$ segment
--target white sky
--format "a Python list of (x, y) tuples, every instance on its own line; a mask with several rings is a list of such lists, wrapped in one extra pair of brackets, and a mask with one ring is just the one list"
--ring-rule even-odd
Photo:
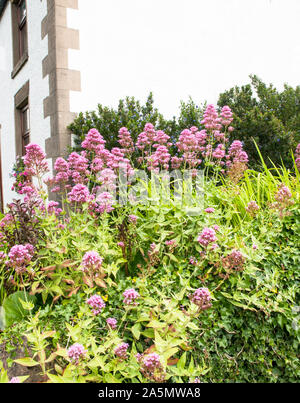
[(69, 26), (80, 29), (80, 52), (70, 50), (70, 67), (81, 69), (82, 89), (81, 94), (72, 93), (71, 107), (75, 112), (95, 109), (98, 103), (116, 107), (119, 99), (128, 95), (144, 101), (151, 90), (154, 94), (155, 104), (167, 118), (177, 114), (180, 100), (187, 100), (190, 95), (198, 104), (203, 102), (216, 103), (219, 93), (236, 85), (248, 83), (250, 74), (255, 74), (268, 83), (272, 83), (280, 90), (285, 82), (295, 87), (300, 84), (300, 0), (79, 0), (79, 11), (69, 10), (68, 17)]

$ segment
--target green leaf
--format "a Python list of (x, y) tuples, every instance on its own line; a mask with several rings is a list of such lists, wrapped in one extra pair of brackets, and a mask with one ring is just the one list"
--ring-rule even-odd
[(139, 340), (141, 332), (140, 334), (140, 327), (141, 327), (139, 323), (135, 324), (131, 329), (131, 331), (136, 340)]
[(20, 298), (22, 301), (26, 300), (34, 305), (36, 301), (36, 297), (26, 293), (26, 298), (23, 291), (17, 291), (9, 296), (4, 300), (3, 304), (5, 323), (6, 327), (10, 326), (14, 323), (23, 319), (27, 316), (29, 312), (21, 305)]
[(182, 369), (183, 370), (185, 366), (186, 362), (186, 351), (181, 357), (179, 360), (177, 364), (177, 368), (180, 369)]
[(34, 360), (30, 357), (26, 357), (24, 358), (15, 360), (13, 361), (23, 366), (28, 367), (32, 367), (40, 364), (38, 363), (40, 362), (38, 362)]

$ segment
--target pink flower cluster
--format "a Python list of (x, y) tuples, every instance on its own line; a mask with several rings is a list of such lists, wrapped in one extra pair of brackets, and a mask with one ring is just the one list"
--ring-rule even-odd
[(165, 372), (162, 365), (160, 356), (156, 353), (150, 353), (145, 355), (143, 354), (137, 354), (136, 357), (137, 361), (139, 362), (141, 366), (140, 369), (143, 376), (151, 381), (156, 382), (163, 382), (165, 379)]
[(37, 176), (40, 177), (44, 174), (49, 171), (49, 167), (47, 162), (46, 159), (46, 155), (39, 145), (32, 143), (26, 146), (25, 145), (26, 153), (24, 157), (24, 164), (26, 168), (27, 173), (28, 173), (33, 176)]
[(134, 150), (134, 144), (130, 133), (126, 127), (122, 127), (119, 131), (119, 140), (118, 140), (121, 146), (123, 147), (122, 150), (124, 153), (128, 153), (131, 154)]
[(230, 269), (235, 269), (233, 270), (239, 271), (243, 270), (245, 259), (242, 253), (238, 250), (234, 249), (231, 253), (224, 258), (222, 260), (223, 266)]
[(21, 383), (19, 378), (17, 377), (12, 377), (10, 381), (8, 382), (11, 383)]
[(105, 307), (106, 306), (103, 300), (99, 295), (96, 294), (87, 299), (87, 304), (91, 306), (92, 310), (92, 313), (95, 315), (99, 314)]
[(70, 202), (77, 203), (82, 204), (80, 203), (85, 203), (91, 200), (91, 196), (89, 191), (87, 187), (85, 185), (81, 184), (76, 184), (68, 194), (68, 199)]
[(252, 216), (253, 216), (258, 212), (259, 208), (259, 207), (255, 201), (250, 201), (247, 206), (246, 209), (247, 212)]
[(9, 261), (8, 259), (7, 264), (10, 267), (14, 268), (17, 273), (20, 274), (26, 271), (28, 266), (32, 259), (34, 252), (34, 248), (31, 244), (28, 244), (24, 245), (16, 245), (11, 248), (9, 253), (8, 254)]
[(67, 352), (68, 356), (72, 362), (74, 362), (75, 365), (78, 365), (80, 359), (84, 359), (86, 355), (87, 351), (84, 349), (83, 345), (79, 344), (80, 343), (75, 343), (69, 348)]
[(137, 222), (138, 217), (136, 216), (131, 214), (131, 215), (128, 216), (130, 222), (134, 224), (134, 226)]
[(217, 239), (216, 236), (215, 230), (211, 228), (205, 227), (201, 233), (198, 237), (198, 241), (202, 246), (206, 247), (210, 244), (216, 242)]
[(283, 217), (284, 214), (289, 216), (289, 211), (286, 211), (287, 208), (294, 204), (294, 200), (292, 198), (292, 194), (289, 188), (282, 183), (279, 187), (277, 193), (275, 194), (275, 198), (276, 202), (271, 206), (278, 209), (280, 217)]
[(117, 320), (114, 318), (108, 318), (106, 321), (107, 325), (112, 329), (116, 329), (117, 327)]
[(123, 296), (124, 298), (123, 303), (127, 305), (131, 305), (135, 306), (139, 303), (135, 301), (140, 297), (140, 296), (138, 292), (132, 288), (124, 291)]
[(115, 348), (114, 353), (116, 356), (122, 360), (125, 360), (127, 357), (127, 351), (129, 347), (130, 346), (126, 343), (121, 343)]
[(100, 270), (102, 265), (103, 259), (96, 251), (92, 251), (85, 253), (85, 254), (82, 260), (81, 266), (83, 271), (86, 272), (95, 272)]
[(191, 302), (198, 306), (203, 310), (208, 308), (211, 307), (211, 302), (210, 304), (211, 299), (211, 295), (209, 290), (205, 287), (201, 287), (203, 288), (198, 288), (190, 297)]

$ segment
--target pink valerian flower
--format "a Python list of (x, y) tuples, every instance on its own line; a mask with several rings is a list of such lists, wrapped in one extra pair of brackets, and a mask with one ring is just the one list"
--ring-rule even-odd
[(221, 122), (221, 118), (218, 117), (218, 114), (216, 110), (215, 109), (214, 105), (210, 104), (209, 104), (206, 109), (203, 116), (204, 118), (201, 122), (201, 124), (203, 124), (207, 130), (220, 130), (222, 127)]
[(111, 212), (114, 208), (112, 206), (114, 199), (112, 195), (110, 193), (106, 192), (103, 192), (97, 196), (96, 201), (97, 204), (96, 211), (102, 214), (102, 213), (107, 212), (107, 213)]
[(225, 146), (223, 144), (219, 144), (216, 148), (216, 149), (212, 151), (212, 157), (219, 161), (218, 162), (219, 164), (221, 159), (222, 160), (225, 156), (226, 152), (225, 151)]
[(11, 248), (9, 253), (8, 254), (8, 258), (7, 265), (10, 267), (14, 268), (17, 273), (20, 274), (26, 271), (28, 266), (32, 259), (34, 252), (34, 248), (31, 244), (27, 244), (25, 245), (16, 245)]
[(58, 216), (61, 212), (62, 214), (62, 209), (58, 207), (59, 205), (59, 203), (54, 201), (50, 201), (48, 204), (48, 208), (47, 209), (49, 214), (54, 214)]
[(247, 169), (248, 157), (247, 153), (243, 149), (243, 144), (238, 140), (234, 140), (229, 149), (228, 155), (226, 157), (226, 165), (228, 170), (227, 172), (230, 179), (235, 183), (239, 181), (243, 175), (244, 171)]
[(106, 305), (103, 300), (99, 295), (96, 294), (87, 299), (87, 304), (91, 306), (92, 310), (92, 313), (95, 315), (99, 314), (104, 309)]
[(96, 272), (100, 270), (103, 262), (103, 258), (95, 251), (92, 251), (85, 253), (84, 257), (83, 257), (81, 265), (82, 271), (87, 272), (92, 272), (92, 273)]
[(259, 207), (255, 201), (250, 201), (247, 206), (246, 209), (247, 212), (252, 216), (253, 216), (258, 212), (259, 208)]
[(229, 126), (233, 120), (233, 114), (229, 106), (225, 105), (222, 109), (220, 114), (221, 118), (221, 123), (225, 126)]
[(91, 196), (89, 191), (87, 187), (85, 185), (81, 184), (77, 184), (72, 188), (71, 192), (69, 192), (67, 196), (69, 201), (71, 202), (78, 203), (83, 203), (87, 202), (91, 200)]
[(183, 161), (183, 158), (181, 157), (173, 156), (171, 159), (171, 168), (174, 170), (179, 169)]
[(138, 305), (138, 302), (136, 301), (140, 296), (138, 292), (132, 288), (124, 291), (123, 296), (124, 297), (123, 302), (126, 305), (131, 305), (135, 306)]
[(119, 243), (118, 241), (118, 246), (122, 248), (126, 247), (125, 246), (124, 242), (120, 241)]
[(252, 247), (253, 250), (255, 250), (259, 247), (255, 244), (253, 244)]
[(164, 243), (168, 246), (175, 246), (176, 245), (176, 241), (174, 240), (168, 240)]
[(129, 154), (133, 152), (134, 150), (134, 144), (130, 133), (126, 127), (122, 127), (119, 131), (119, 134), (118, 141), (122, 147), (124, 152)]
[(100, 191), (103, 192), (105, 191), (110, 192), (114, 191), (116, 188), (116, 182), (117, 176), (112, 169), (108, 168), (101, 170), (97, 178), (97, 179), (101, 184)]
[(193, 294), (189, 296), (189, 298), (191, 301), (193, 303), (198, 306), (201, 310), (207, 309), (212, 306), (210, 302), (211, 300), (211, 295), (209, 289), (205, 287), (201, 287), (203, 288), (198, 288)]
[(212, 213), (216, 212), (215, 211), (215, 209), (211, 207), (209, 207), (204, 210), (204, 211), (209, 214)]
[(91, 167), (90, 167), (92, 172), (96, 173), (100, 172), (103, 168), (104, 167), (104, 163), (102, 159), (98, 157), (97, 157), (92, 160)]
[(135, 215), (132, 214), (128, 216), (129, 221), (135, 225), (137, 222), (138, 217)]
[(35, 176), (41, 177), (44, 174), (49, 171), (49, 167), (47, 162), (46, 159), (46, 155), (39, 145), (37, 144), (32, 143), (26, 146), (25, 147), (26, 153), (23, 160), (26, 168), (26, 170), (30, 175)]
[(117, 327), (117, 320), (114, 318), (108, 318), (107, 317), (106, 322), (109, 328), (114, 329), (118, 328)]
[(186, 153), (189, 152), (193, 152), (197, 150), (198, 146), (198, 140), (195, 134), (191, 130), (187, 129), (186, 129), (181, 132), (177, 143), (176, 144), (176, 145), (179, 151)]
[(106, 142), (98, 131), (97, 129), (93, 128), (94, 129), (90, 129), (81, 145), (82, 147), (83, 148), (89, 151), (97, 153), (102, 149), (104, 148)]
[(10, 381), (8, 382), (11, 383), (21, 383), (20, 379), (17, 377), (12, 377)]
[(189, 259), (189, 263), (192, 265), (197, 265), (198, 263), (198, 262), (195, 257), (190, 257)]
[(202, 246), (206, 247), (210, 244), (215, 242), (217, 240), (215, 232), (215, 230), (211, 228), (205, 227), (202, 232), (198, 237), (198, 241)]
[(292, 195), (289, 188), (287, 187), (283, 184), (281, 184), (275, 196), (275, 199), (277, 202), (284, 203), (290, 199), (291, 199)]
[(145, 355), (143, 354), (137, 354), (136, 357), (137, 361), (141, 364), (140, 370), (144, 377), (151, 381), (159, 383), (164, 382), (166, 374), (162, 365), (160, 356), (156, 353), (150, 353)]
[(171, 156), (169, 152), (167, 147), (163, 145), (159, 145), (154, 153), (147, 157), (146, 156), (148, 170), (152, 171), (150, 170), (158, 171), (159, 167), (166, 170), (169, 168), (169, 163)]
[(275, 194), (275, 198), (276, 202), (271, 205), (272, 208), (274, 208), (278, 209), (280, 217), (282, 217), (285, 215), (289, 215), (290, 213), (285, 211), (287, 208), (294, 204), (294, 200), (292, 198), (292, 194), (289, 188), (282, 183), (279, 187), (277, 193)]
[(86, 356), (87, 350), (84, 349), (83, 345), (79, 344), (80, 343), (75, 343), (69, 348), (67, 352), (68, 356), (72, 362), (76, 365), (78, 365), (80, 360), (85, 358)]
[(0, 263), (3, 263), (7, 258), (6, 252), (5, 254), (3, 251), (0, 251)]
[(127, 351), (129, 347), (129, 344), (125, 343), (121, 343), (114, 349), (114, 353), (119, 359), (123, 360), (127, 359)]
[(1, 228), (5, 228), (5, 227), (10, 225), (14, 223), (14, 219), (13, 215), (8, 213), (8, 214), (5, 215), (0, 222), (0, 226)]
[(231, 270), (242, 271), (244, 267), (245, 262), (245, 258), (242, 253), (238, 250), (234, 249), (230, 254), (223, 258), (222, 259), (222, 263), (224, 267)]

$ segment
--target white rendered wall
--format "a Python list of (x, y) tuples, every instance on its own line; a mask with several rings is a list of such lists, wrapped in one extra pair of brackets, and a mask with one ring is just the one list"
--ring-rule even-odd
[(11, 190), (13, 179), (9, 177), (15, 162), (16, 153), (15, 146), (14, 96), (23, 85), (29, 80), (30, 84), (29, 95), (30, 119), (30, 142), (39, 144), (45, 150), (45, 141), (50, 135), (50, 117), (44, 119), (43, 110), (43, 99), (49, 95), (49, 89), (48, 76), (43, 80), (42, 71), (42, 61), (48, 53), (48, 42), (47, 35), (42, 41), (41, 36), (41, 22), (47, 13), (47, 0), (27, 1), (28, 52), (30, 58), (13, 80), (10, 75), (13, 69), (12, 42), (11, 9), (11, 4), (7, 5), (0, 21), (0, 111), (1, 137), (2, 169), (3, 191), (4, 204), (6, 204), (16, 197), (16, 193)]

